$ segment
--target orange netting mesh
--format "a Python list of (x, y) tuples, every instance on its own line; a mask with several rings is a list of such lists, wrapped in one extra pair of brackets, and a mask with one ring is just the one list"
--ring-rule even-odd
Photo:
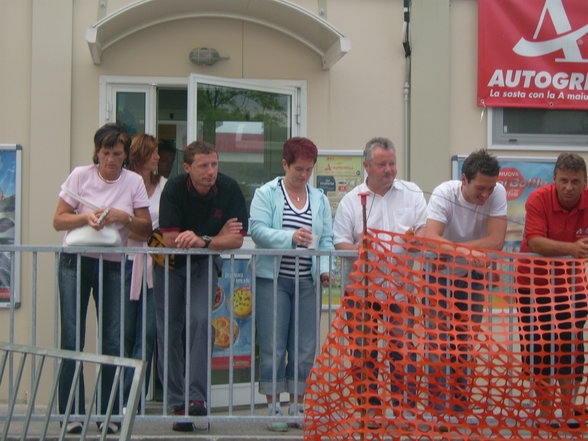
[(352, 279), (325, 343), (312, 371), (306, 393), (305, 440), (405, 439), (409, 440), (456, 439), (499, 440), (558, 439), (573, 436), (583, 439), (587, 420), (583, 328), (586, 315), (584, 261), (540, 258), (497, 252), (479, 257), (476, 261), (466, 259), (463, 254), (435, 250), (406, 236), (371, 230), (352, 272)]

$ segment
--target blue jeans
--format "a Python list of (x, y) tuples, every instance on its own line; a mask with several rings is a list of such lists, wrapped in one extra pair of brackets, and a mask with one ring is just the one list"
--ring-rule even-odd
[[(147, 394), (151, 369), (151, 362), (153, 357), (156, 334), (156, 325), (154, 301), (152, 288), (147, 288), (146, 292), (142, 289), (142, 294), (139, 300), (130, 300), (128, 292), (125, 296), (124, 311), (124, 353), (125, 357), (143, 360), (147, 362), (144, 389)], [(125, 372), (124, 389), (124, 403), (126, 404), (132, 384), (133, 374), (132, 370)], [(130, 287), (131, 282), (133, 262), (129, 260), (126, 264), (126, 270), (125, 274), (127, 287)], [(143, 322), (145, 325), (145, 345), (143, 346)], [(143, 311), (143, 303), (145, 303), (145, 315)], [(145, 352), (143, 355), (143, 348), (144, 347)]]
[[(428, 276), (427, 281), (437, 286), (442, 297), (437, 299), (439, 307), (437, 311), (436, 318), (439, 325), (437, 329), (437, 342), (431, 341), (429, 348), (433, 353), (438, 352), (442, 355), (429, 355), (430, 360), (444, 368), (428, 374), (434, 379), (429, 391), (431, 402), (437, 411), (444, 411), (448, 408), (447, 404), (453, 402), (450, 409), (456, 412), (463, 412), (468, 406), (467, 399), (470, 392), (472, 380), (472, 371), (466, 366), (471, 362), (473, 345), (465, 342), (472, 341), (472, 328), (467, 324), (472, 322), (477, 324), (482, 323), (485, 297), (483, 293), (484, 285), (480, 282), (484, 280), (484, 274), (474, 270), (462, 278), (451, 279), (443, 276)], [(452, 303), (461, 312), (450, 315), (443, 311)], [(460, 366), (457, 371), (451, 365)]]
[[(59, 271), (58, 280), (60, 296), (61, 334), (61, 348), (69, 350), (82, 351), (84, 347), (87, 309), (91, 293), (95, 303), (102, 334), (102, 343), (98, 349), (101, 354), (117, 356), (121, 356), (120, 339), (121, 270), (121, 262), (103, 261), (102, 281), (99, 277), (99, 258), (81, 257), (81, 265), (78, 272), (77, 263), (77, 255), (62, 253), (59, 260)], [(75, 370), (75, 362), (70, 360), (64, 360), (59, 380), (59, 412), (65, 412)], [(101, 396), (98, 404), (102, 413), (106, 412), (115, 373), (115, 366), (104, 366), (101, 383)], [(71, 412), (85, 414), (85, 398), (83, 371), (82, 370), (78, 390), (78, 408), (75, 404)], [(77, 291), (77, 279), (78, 273), (80, 278), (80, 286), (79, 297)], [(80, 316), (76, 313), (78, 301), (80, 305)], [(114, 409), (118, 411), (118, 393)], [(102, 285), (102, 298), (98, 293)], [(79, 339), (79, 346), (76, 342), (76, 335)], [(126, 294), (127, 290), (122, 291)]]
[[(565, 287), (555, 287), (552, 292), (544, 286), (537, 286), (536, 281), (532, 291), (528, 285), (519, 287), (518, 292), (519, 309), (521, 313), (519, 325), (524, 342), (523, 359), (530, 372), (536, 376), (570, 375), (575, 372), (577, 383), (582, 382), (585, 360), (585, 347), (583, 335), (585, 325), (588, 314), (586, 308), (586, 294), (582, 292), (567, 292)], [(556, 327), (553, 322), (557, 323)]]
[[(317, 328), (317, 300), (312, 278), (299, 279), (299, 314), (295, 308), (295, 279), (277, 277), (277, 290), (274, 294), (274, 280), (256, 277), (256, 317), (257, 335), (260, 357), (260, 369), (259, 392), (266, 395), (273, 395), (272, 382), (276, 382), (276, 394), (287, 392), (302, 396), (306, 388), (306, 380), (313, 365), (317, 342), (316, 336)], [(298, 320), (298, 351), (296, 360), (295, 328)], [(277, 316), (274, 323), (274, 299), (276, 303)], [(276, 373), (274, 378), (273, 368), (276, 364)], [(274, 353), (274, 332), (276, 336)], [(298, 380), (295, 384), (295, 372)]]

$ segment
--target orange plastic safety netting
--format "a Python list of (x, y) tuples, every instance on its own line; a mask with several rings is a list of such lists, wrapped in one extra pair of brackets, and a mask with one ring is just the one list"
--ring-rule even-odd
[(484, 254), (461, 248), (459, 253), (420, 242), (413, 237), (371, 230), (361, 249), (342, 303), (309, 378), (305, 403), (305, 440), (342, 440), (381, 439), (425, 440), (440, 439), (512, 440), (576, 438), (584, 440), (588, 420), (583, 330), (588, 308), (585, 300), (586, 280), (584, 272), (585, 261), (544, 258), (496, 252)]

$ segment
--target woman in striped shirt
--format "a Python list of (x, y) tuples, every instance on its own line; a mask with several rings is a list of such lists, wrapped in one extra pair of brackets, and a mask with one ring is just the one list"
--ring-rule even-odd
[[(270, 415), (281, 415), (279, 395), (284, 391), (290, 394), (289, 415), (303, 416), (303, 398), (306, 386), (306, 380), (314, 360), (317, 344), (317, 329), (320, 305), (315, 284), (320, 281), (325, 287), (329, 282), (329, 256), (312, 256), (309, 252), (302, 255), (284, 255), (276, 259), (268, 255), (256, 255), (255, 275), (256, 279), (256, 317), (257, 335), (260, 351), (260, 371), (259, 392), (266, 395)], [(295, 137), (284, 142), (282, 165), (286, 176), (276, 178), (256, 190), (250, 209), (250, 233), (256, 248), (293, 250), (304, 249), (333, 250), (332, 216), (328, 200), (323, 191), (308, 184), (317, 158), (317, 149), (313, 142), (305, 138)], [(286, 431), (289, 427), (284, 423), (276, 422), (268, 425), (269, 430)]]

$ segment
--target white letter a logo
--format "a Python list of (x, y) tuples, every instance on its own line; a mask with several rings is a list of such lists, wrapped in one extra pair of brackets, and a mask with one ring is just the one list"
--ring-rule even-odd
[(534, 57), (541, 56), (562, 50), (564, 54), (564, 58), (557, 58), (556, 61), (561, 62), (588, 62), (588, 59), (583, 59), (579, 49), (577, 41), (588, 33), (588, 23), (573, 32), (561, 0), (546, 0), (533, 39), (536, 40), (539, 32), (543, 24), (546, 14), (549, 13), (558, 37), (551, 40), (540, 41), (531, 41), (521, 38), (512, 50), (519, 55), (529, 57)]

